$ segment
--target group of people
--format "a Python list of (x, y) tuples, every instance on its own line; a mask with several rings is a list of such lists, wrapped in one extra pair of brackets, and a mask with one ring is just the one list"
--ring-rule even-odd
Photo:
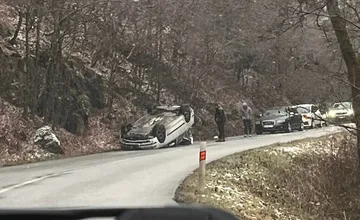
[[(217, 142), (225, 142), (225, 132), (226, 114), (224, 110), (220, 104), (216, 102), (215, 107), (215, 121), (217, 125), (218, 131), (219, 133)], [(248, 103), (242, 103), (242, 106), (240, 110), (241, 115), (243, 122), (244, 127), (245, 137), (250, 136), (251, 136), (252, 132), (252, 126), (251, 122), (252, 116), (252, 109), (246, 104)]]

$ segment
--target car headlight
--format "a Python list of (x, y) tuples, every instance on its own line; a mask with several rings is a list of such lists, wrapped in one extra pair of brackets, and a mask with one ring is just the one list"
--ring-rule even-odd
[(255, 124), (259, 125), (260, 123), (261, 125), (260, 121), (256, 121)]
[(285, 123), (285, 119), (281, 119), (283, 120), (276, 120), (277, 125), (278, 124)]
[(329, 111), (327, 115), (327, 117), (328, 117), (332, 118), (336, 116), (336, 112), (334, 111)]

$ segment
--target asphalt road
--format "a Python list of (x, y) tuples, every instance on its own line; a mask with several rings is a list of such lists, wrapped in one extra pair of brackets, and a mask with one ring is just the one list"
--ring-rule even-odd
[[(199, 145), (196, 143), (191, 146), (146, 151), (124, 152), (114, 152), (31, 164), (12, 167), (0, 168), (0, 208), (64, 207), (75, 206), (121, 206), (125, 207), (134, 206), (156, 206), (171, 205), (175, 203), (172, 199), (176, 188), (187, 175), (197, 168), (198, 164)], [(208, 142), (207, 157), (208, 162), (236, 152), (280, 142), (284, 142), (311, 137), (317, 137), (340, 130), (336, 127), (328, 127), (326, 128), (309, 130), (301, 132), (293, 132), (289, 134), (262, 135), (249, 138), (229, 138), (227, 142), (222, 143)]]

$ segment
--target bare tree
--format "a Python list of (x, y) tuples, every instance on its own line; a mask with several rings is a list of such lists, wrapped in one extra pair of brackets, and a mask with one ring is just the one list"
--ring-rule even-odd
[[(357, 50), (356, 45), (359, 45), (358, 41), (354, 36), (354, 31), (359, 31), (360, 26), (359, 26), (357, 17), (359, 6), (356, 2), (340, 2), (336, 0), (325, 0), (321, 1), (297, 1), (299, 2), (288, 1), (284, 9), (287, 13), (282, 23), (296, 23), (298, 27), (302, 27), (311, 21), (315, 21), (316, 25), (321, 28), (328, 42), (332, 42), (331, 36), (332, 32), (329, 31), (334, 31), (338, 49), (339, 47), (344, 62), (346, 65), (347, 82), (344, 83), (351, 87), (351, 91), (355, 115), (355, 121), (358, 128), (360, 127), (360, 93), (359, 89), (360, 83), (359, 76), (360, 78), (360, 64), (357, 55)], [(360, 159), (360, 133), (357, 131), (358, 145), (358, 156)], [(341, 77), (336, 77), (341, 81), (338, 83), (343, 83), (344, 79)], [(327, 28), (330, 25), (331, 29)], [(332, 22), (330, 24), (326, 21)]]

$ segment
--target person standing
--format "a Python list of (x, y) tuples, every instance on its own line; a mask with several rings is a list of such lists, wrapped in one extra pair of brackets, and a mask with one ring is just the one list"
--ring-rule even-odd
[(225, 112), (221, 105), (218, 103), (216, 103), (215, 108), (215, 121), (217, 125), (219, 134), (218, 139), (216, 142), (225, 142), (225, 127), (226, 117)]
[(252, 116), (252, 109), (246, 104), (248, 103), (243, 103), (241, 111), (242, 115), (243, 123), (244, 124), (245, 136), (246, 138), (249, 135), (251, 138), (252, 130), (252, 126), (251, 122)]

